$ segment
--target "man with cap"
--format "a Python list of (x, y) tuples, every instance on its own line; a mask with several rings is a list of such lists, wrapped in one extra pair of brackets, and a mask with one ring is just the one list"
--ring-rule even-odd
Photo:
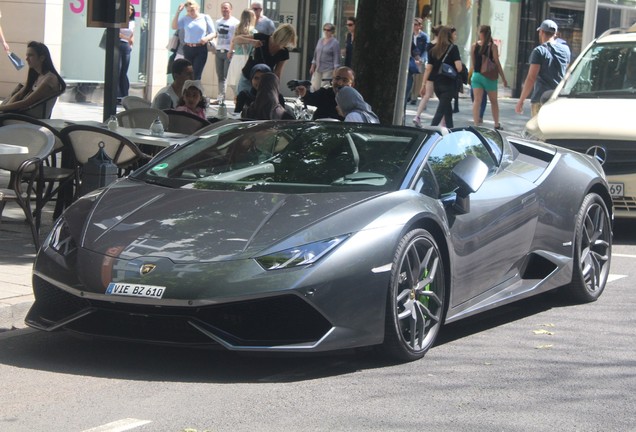
[(556, 43), (555, 36), (558, 30), (557, 24), (552, 20), (547, 19), (543, 21), (537, 29), (541, 44), (534, 48), (530, 56), (530, 65), (515, 111), (520, 114), (523, 112), (523, 104), (526, 98), (531, 95), (531, 115), (535, 116), (538, 112), (541, 106), (541, 97), (546, 92), (555, 89), (558, 84), (563, 78), (570, 60), (570, 51), (566, 44)]

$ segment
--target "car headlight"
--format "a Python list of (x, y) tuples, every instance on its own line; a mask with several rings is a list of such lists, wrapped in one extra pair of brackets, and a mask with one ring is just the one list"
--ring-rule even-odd
[(266, 255), (254, 259), (266, 270), (274, 270), (300, 266), (312, 264), (324, 256), (348, 238), (348, 234), (292, 248)]
[(64, 217), (60, 217), (56, 222), (46, 239), (44, 244), (62, 256), (67, 256), (76, 250), (77, 248), (76, 244), (72, 236), (69, 228)]

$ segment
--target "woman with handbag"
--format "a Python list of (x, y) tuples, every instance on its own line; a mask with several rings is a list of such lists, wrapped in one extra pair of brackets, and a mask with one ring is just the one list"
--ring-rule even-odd
[(497, 97), (498, 83), (497, 78), (501, 76), (505, 87), (507, 87), (507, 81), (500, 63), (497, 45), (493, 42), (490, 25), (481, 25), (479, 32), (479, 40), (472, 46), (471, 53), (471, 63), (474, 69), (471, 80), (471, 86), (474, 98), (473, 103), (473, 121), (476, 126), (481, 125), (483, 120), (480, 116), (480, 108), (482, 101), (486, 93), (490, 101), (495, 129), (502, 129), (499, 120), (499, 109)]
[(426, 88), (425, 83), (430, 79), (434, 84), (434, 92), (438, 98), (439, 102), (436, 112), (432, 120), (431, 125), (438, 126), (444, 118), (447, 127), (450, 128), (454, 127), (453, 120), (453, 111), (452, 100), (457, 91), (457, 74), (462, 71), (462, 64), (458, 47), (452, 43), (452, 28), (444, 25), (439, 32), (437, 42), (430, 51), (423, 79), (423, 85), (419, 93), (423, 97), (426, 92)]
[[(200, 80), (204, 68), (207, 61), (208, 53), (208, 44), (216, 35), (214, 24), (210, 16), (199, 12), (199, 5), (196, 1), (190, 0), (178, 6), (176, 13), (172, 21), (172, 30), (184, 29), (184, 48), (183, 46), (184, 57), (191, 62), (193, 67), (195, 80)], [(182, 17), (178, 16), (186, 8), (186, 15)]]

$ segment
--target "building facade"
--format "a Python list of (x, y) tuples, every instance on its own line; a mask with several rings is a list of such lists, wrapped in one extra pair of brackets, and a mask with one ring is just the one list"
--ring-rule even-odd
[[(479, 26), (486, 23), (492, 27), (493, 38), (500, 48), (501, 62), (513, 91), (518, 94), (528, 66), (527, 62), (530, 52), (537, 43), (536, 28), (543, 19), (552, 18), (559, 24), (562, 38), (567, 41), (575, 57), (588, 42), (608, 28), (632, 25), (636, 20), (636, 0), (417, 0), (417, 15), (425, 18), (425, 28), (429, 33), (432, 26), (440, 23), (454, 25), (458, 30), (458, 44), (465, 63), (470, 66), (470, 46), (476, 39)], [(50, 48), (55, 63), (70, 86), (65, 98), (78, 100), (99, 99), (99, 91), (93, 93), (104, 81), (104, 51), (98, 47), (104, 29), (86, 27), (88, 0), (34, 0), (29, 2), (0, 0), (4, 33), (13, 51), (22, 57), (30, 40), (42, 41)], [(135, 40), (128, 74), (131, 84), (131, 93), (150, 98), (171, 79), (167, 72), (169, 52), (166, 48), (172, 32), (170, 23), (181, 0), (129, 0), (136, 10)], [(264, 0), (264, 14), (279, 23), (290, 23), (296, 27), (299, 37), (298, 45), (285, 68), (282, 83), (290, 79), (308, 78), (308, 70), (316, 43), (322, 35), (322, 24), (330, 22), (336, 25), (336, 37), (344, 48), (347, 16), (354, 16), (359, 0)], [(17, 72), (9, 61), (0, 61), (0, 97), (6, 97), (17, 84), (26, 80), (26, 69)], [(203, 84), (209, 97), (217, 95), (214, 61), (211, 56), (204, 71)], [(201, 10), (215, 19), (220, 17), (221, 0), (202, 0)], [(250, 0), (233, 2), (233, 15), (238, 17), (243, 9), (250, 6)]]

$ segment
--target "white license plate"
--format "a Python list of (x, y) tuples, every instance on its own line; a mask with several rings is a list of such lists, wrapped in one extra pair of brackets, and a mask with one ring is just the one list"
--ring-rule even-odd
[(126, 296), (161, 299), (165, 291), (165, 287), (157, 286), (122, 283), (117, 283), (111, 282), (108, 286), (105, 295), (111, 295)]
[(614, 197), (623, 197), (624, 195), (624, 183), (609, 183), (609, 188), (610, 194)]

